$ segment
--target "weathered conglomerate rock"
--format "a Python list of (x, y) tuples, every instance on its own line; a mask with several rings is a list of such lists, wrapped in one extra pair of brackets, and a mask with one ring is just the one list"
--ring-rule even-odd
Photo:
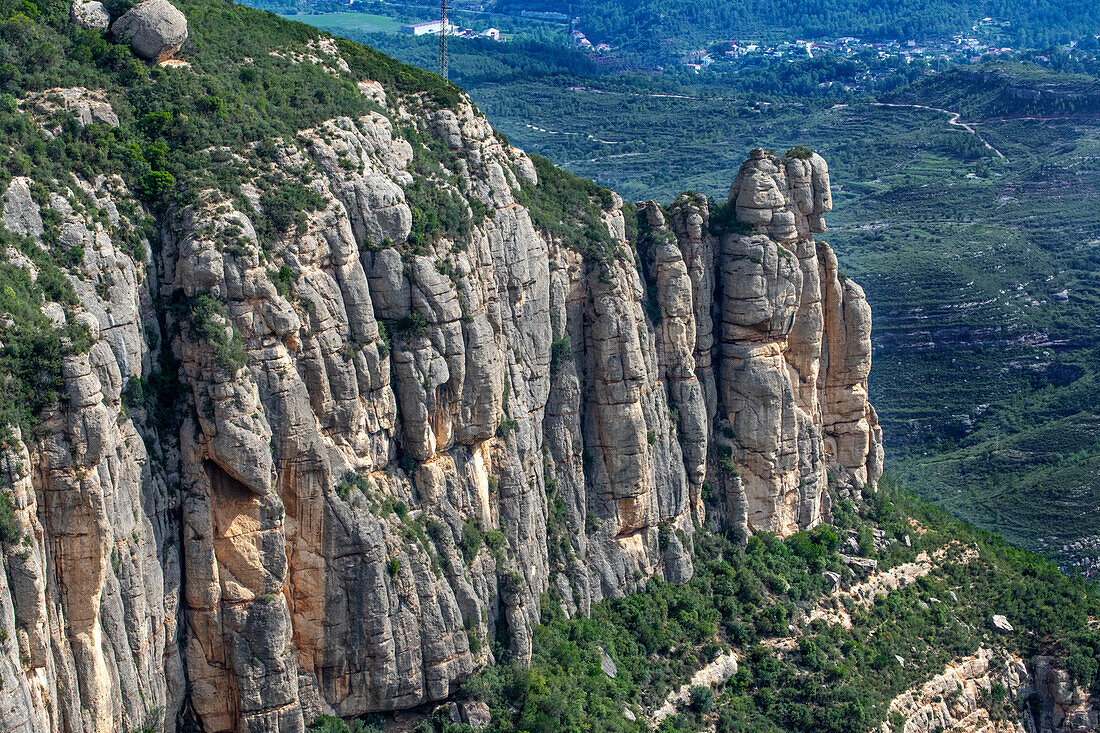
[[(667, 211), (650, 202), (635, 211), (613, 196), (601, 206), (612, 252), (598, 264), (538, 229), (518, 192), (538, 181), (532, 160), (499, 140), (467, 99), (452, 110), (431, 110), (414, 99), (393, 100), (365, 79), (359, 88), (390, 113), (335, 119), (266, 148), (263, 167), (234, 197), (209, 189), (161, 215), (156, 253), (137, 233), (147, 215), (117, 178), (102, 177), (50, 192), (50, 217), (28, 179), (14, 178), (3, 195), (4, 226), (80, 257), (68, 273), (81, 305), (43, 307), (59, 323), (71, 317), (88, 327), (94, 346), (64, 362), (65, 397), (42, 417), (45, 430), (9, 439), (1, 455), (23, 541), (4, 547), (1, 590), (0, 729), (108, 733), (150, 725), (170, 731), (187, 718), (207, 732), (300, 731), (320, 713), (350, 716), (443, 700), (492, 656), (489, 639), (503, 640), (519, 660), (527, 659), (544, 598), (573, 614), (641, 587), (653, 575), (680, 583), (692, 577), (692, 537), (702, 522), (788, 534), (827, 519), (829, 473), (843, 495), (875, 482), (881, 471), (881, 437), (867, 397), (870, 314), (860, 289), (841, 275), (829, 246), (812, 240), (830, 204), (825, 162), (752, 155), (730, 192), (743, 228), (721, 232), (702, 197), (683, 196)], [(411, 196), (417, 183), (438, 187), (468, 208), (464, 233), (416, 239)], [(265, 188), (303, 184), (318, 203), (281, 230), (272, 228)], [(432, 155), (450, 170), (432, 181), (418, 180), (413, 155)], [(418, 150), (394, 130), (395, 121), (433, 144)], [(141, 397), (154, 382), (170, 406)], [(247, 162), (228, 150), (211, 150), (222, 161)], [(101, 99), (82, 89), (75, 101)]]
[[(870, 310), (860, 287), (839, 273), (836, 257), (827, 243), (814, 241), (813, 234), (824, 231), (824, 215), (832, 206), (827, 165), (818, 154), (806, 159), (773, 156), (755, 149), (731, 186), (728, 206), (734, 209), (738, 226), (712, 226), (705, 197), (682, 195), (671, 207), (669, 225), (690, 280), (691, 321), (697, 331), (694, 375), (706, 406), (700, 410), (688, 399), (692, 427), (704, 411), (710, 425), (709, 435), (687, 427), (680, 432), (686, 455), (700, 439), (711, 463), (711, 483), (721, 484), (719, 513), (744, 533), (764, 530), (785, 534), (812, 526), (829, 514), (829, 477), (843, 496), (875, 483), (882, 473), (882, 437), (873, 408), (867, 400), (867, 380), (870, 369)], [(646, 204), (649, 221), (660, 233), (666, 231), (657, 205)]]
[(71, 10), (71, 16), (74, 22), (86, 29), (93, 30), (106, 30), (110, 24), (110, 16), (103, 4), (97, 0), (90, 0), (86, 3), (82, 0), (74, 0)]

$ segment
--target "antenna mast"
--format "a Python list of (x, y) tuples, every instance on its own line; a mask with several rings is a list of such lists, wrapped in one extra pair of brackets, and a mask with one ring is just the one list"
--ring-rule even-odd
[(448, 29), (447, 12), (450, 7), (447, 3), (447, 0), (441, 0), (440, 9), (441, 28), (440, 29), (440, 74), (444, 79), (448, 79), (447, 52), (447, 33)]

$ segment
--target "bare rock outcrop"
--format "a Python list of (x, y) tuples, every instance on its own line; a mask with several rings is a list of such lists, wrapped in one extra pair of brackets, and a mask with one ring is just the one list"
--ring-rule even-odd
[[(867, 398), (867, 379), (870, 369), (870, 312), (861, 288), (840, 273), (832, 249), (812, 236), (824, 230), (824, 215), (832, 206), (827, 165), (816, 153), (806, 158), (778, 157), (755, 149), (731, 186), (728, 204), (714, 223), (705, 198), (682, 196), (670, 207), (671, 227), (690, 279), (695, 331), (694, 375), (705, 400), (705, 413), (711, 425), (706, 452), (719, 513), (745, 535), (761, 529), (784, 534), (813, 526), (829, 515), (828, 485), (832, 481), (843, 495), (875, 484), (882, 472), (882, 440), (877, 418)], [(711, 317), (711, 302), (717, 304), (716, 316)]]
[(110, 24), (110, 16), (104, 5), (97, 0), (90, 0), (86, 2), (82, 0), (74, 0), (71, 10), (72, 20), (83, 28), (91, 30), (107, 30)]
[[(1035, 657), (1030, 665), (1013, 653), (983, 646), (972, 656), (954, 661), (942, 672), (923, 684), (896, 697), (889, 705), (890, 717), (901, 717), (903, 733), (933, 733), (937, 731), (956, 731), (960, 733), (1024, 733), (1028, 731), (1040, 731), (1044, 733), (1081, 733), (1097, 729), (1100, 706), (1087, 690), (1074, 685), (1068, 672), (1054, 666), (1052, 658), (1044, 656)], [(882, 723), (882, 733), (897, 730), (888, 723)], [(1015, 701), (1027, 702), (1017, 709)]]

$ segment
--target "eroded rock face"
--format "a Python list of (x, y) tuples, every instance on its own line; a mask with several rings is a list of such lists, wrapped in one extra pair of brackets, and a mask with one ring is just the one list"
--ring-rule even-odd
[[(1087, 690), (1073, 685), (1068, 672), (1053, 666), (1051, 657), (1040, 656), (1033, 659), (1030, 665), (1013, 653), (983, 646), (972, 656), (954, 661), (942, 672), (927, 682), (896, 697), (889, 705), (890, 716), (902, 716), (902, 733), (933, 733), (937, 731), (958, 731), (962, 733), (1024, 733), (1028, 731), (1040, 731), (1044, 733), (1081, 733), (1097, 729), (1100, 712)], [(1019, 719), (1007, 719), (1003, 712), (996, 709), (1002, 702), (1016, 699), (1029, 701), (1020, 709)], [(882, 733), (898, 729), (884, 722), (881, 727)]]
[[(70, 316), (86, 326), (94, 344), (87, 353), (65, 357), (62, 367), (63, 400), (41, 417), (41, 430), (35, 435), (15, 433), (3, 444), (2, 459), (5, 486), (9, 486), (20, 540), (4, 545), (0, 578), (0, 625), (8, 642), (0, 646), (0, 728), (6, 731), (118, 731), (146, 725), (173, 728), (186, 683), (176, 639), (180, 580), (178, 529), (172, 516), (172, 437), (145, 422), (143, 408), (136, 406), (128, 415), (121, 404), (127, 382), (147, 372), (152, 354), (146, 342), (153, 306), (147, 267), (135, 249), (122, 247), (120, 231), (136, 223), (119, 214), (113, 202), (133, 200), (120, 180), (102, 176), (94, 181), (77, 180), (80, 190), (51, 191), (48, 206), (56, 214), (59, 246), (83, 252), (81, 262), (70, 269), (81, 307), (70, 314), (50, 303), (43, 308), (59, 326)], [(37, 200), (20, 198), (18, 181), (9, 190), (22, 204), (5, 208), (4, 225), (15, 230), (42, 219)], [(145, 216), (139, 205), (130, 216)]]
[[(882, 438), (874, 410), (867, 400), (867, 379), (870, 369), (870, 310), (860, 287), (840, 274), (833, 250), (812, 236), (824, 230), (824, 214), (832, 208), (827, 165), (816, 153), (807, 159), (779, 157), (755, 149), (731, 186), (729, 202), (738, 224), (712, 226), (706, 199), (682, 195), (670, 208), (670, 228), (690, 279), (689, 299), (696, 340), (693, 374), (706, 406), (689, 415), (706, 415), (702, 435), (719, 514), (746, 534), (761, 530), (786, 534), (818, 524), (829, 513), (828, 484), (833, 483), (844, 496), (876, 482), (882, 473)], [(681, 431), (685, 454), (699, 453), (689, 449), (697, 430)], [(663, 217), (647, 212), (650, 222)]]
[(185, 16), (167, 0), (143, 0), (118, 18), (111, 27), (111, 34), (129, 42), (134, 53), (145, 60), (160, 62), (172, 57), (181, 47), (187, 38), (187, 22)]
[[(4, 730), (112, 733), (149, 724), (170, 731), (187, 715), (208, 732), (300, 731), (320, 713), (350, 716), (442, 701), (491, 657), (489, 638), (505, 638), (520, 661), (528, 657), (543, 597), (572, 614), (641, 587), (652, 575), (681, 583), (692, 577), (692, 534), (703, 521), (788, 534), (826, 518), (828, 472), (842, 494), (875, 482), (881, 469), (881, 439), (867, 398), (870, 314), (860, 289), (839, 274), (831, 250), (812, 239), (829, 204), (825, 162), (752, 157), (738, 177), (730, 200), (756, 228), (712, 232), (706, 199), (682, 196), (668, 211), (651, 202), (628, 214), (616, 195), (599, 204), (611, 254), (598, 264), (537, 229), (517, 192), (538, 181), (531, 159), (498, 140), (467, 99), (452, 110), (434, 110), (364, 80), (359, 88), (391, 113), (335, 119), (270, 146), (263, 171), (240, 183), (241, 200), (210, 189), (162, 215), (156, 256), (132, 235), (146, 214), (118, 179), (103, 177), (49, 193), (50, 217), (28, 179), (14, 179), (3, 194), (5, 227), (81, 254), (69, 274), (81, 305), (43, 308), (59, 324), (71, 317), (88, 326), (94, 346), (63, 364), (66, 398), (42, 417), (49, 432), (9, 440), (2, 457), (26, 541), (4, 549), (0, 625), (18, 643), (0, 650), (0, 721)], [(468, 208), (468, 227), (439, 237), (412, 234), (415, 185), (438, 186)], [(318, 202), (280, 230), (265, 209), (265, 189), (299, 181)], [(65, 107), (82, 120), (103, 97), (94, 91), (74, 90)], [(418, 178), (413, 154), (432, 155), (450, 169), (435, 181)], [(414, 150), (390, 120), (415, 129), (433, 148)], [(246, 161), (223, 149), (204, 152), (224, 163)], [(140, 397), (154, 381), (168, 405)], [(469, 709), (461, 717), (478, 726), (485, 716)]]

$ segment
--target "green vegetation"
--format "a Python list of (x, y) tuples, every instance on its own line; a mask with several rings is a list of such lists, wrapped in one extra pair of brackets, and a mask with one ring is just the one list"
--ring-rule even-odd
[(566, 361), (572, 358), (572, 353), (569, 334), (565, 334), (560, 338), (552, 340), (551, 349), (550, 372), (551, 377), (555, 376), (560, 370)]
[(471, 517), (467, 517), (464, 523), (460, 539), (457, 544), (463, 555), (467, 563), (471, 562), (476, 556), (481, 547), (485, 537), (485, 533), (482, 529), (481, 524), (477, 519)]
[[(938, 105), (961, 113), (966, 120), (1029, 116), (1050, 117), (1100, 113), (1100, 81), (1095, 74), (1100, 71), (1100, 64), (1077, 65), (1080, 70), (1088, 69), (1093, 73), (1064, 73), (1034, 64), (1014, 63), (988, 63), (968, 68), (954, 70), (940, 76), (930, 78), (913, 87), (900, 89), (889, 97), (889, 101), (910, 102), (936, 99)], [(1066, 66), (1074, 67), (1067, 61)]]
[(346, 501), (350, 498), (352, 491), (357, 491), (366, 495), (372, 488), (371, 482), (369, 478), (355, 471), (347, 471), (342, 479), (337, 485), (335, 489), (336, 493), (342, 500)]
[(471, 231), (473, 220), (466, 200), (456, 188), (461, 179), (456, 173), (460, 168), (459, 157), (447, 147), (443, 140), (435, 136), (424, 137), (415, 128), (407, 127), (402, 132), (413, 148), (413, 183), (406, 188), (406, 195), (412, 214), (412, 226), (408, 241), (414, 253), (420, 253), (421, 245), (445, 235), (464, 237)]
[(557, 11), (582, 18), (581, 28), (594, 43), (601, 42), (638, 49), (687, 48), (726, 38), (832, 38), (850, 36), (871, 39), (926, 39), (970, 32), (973, 22), (987, 16), (1012, 20), (1011, 34), (1019, 44), (1047, 45), (1094, 33), (1100, 22), (1100, 11), (1095, 7), (1064, 2), (1025, 5), (1007, 0), (918, 0), (911, 2), (880, 3), (875, 0), (846, 0), (824, 3), (802, 0), (779, 4), (759, 0), (732, 4), (719, 0), (643, 0), (639, 2), (587, 0), (549, 2), (530, 0), (495, 0), (494, 8), (513, 10)]
[(426, 337), (430, 332), (430, 324), (425, 316), (415, 311), (391, 323), (386, 332), (396, 338), (402, 337), (411, 338), (419, 338)]
[(348, 722), (332, 716), (322, 715), (308, 727), (309, 733), (380, 733), (383, 729), (380, 725), (362, 720), (353, 720)]
[(532, 153), (531, 158), (536, 170), (538, 183), (534, 186), (521, 177), (521, 190), (516, 197), (518, 202), (528, 207), (536, 227), (583, 255), (585, 263), (590, 267), (599, 268), (601, 280), (610, 282), (611, 270), (615, 257), (620, 253), (601, 217), (601, 212), (610, 209), (613, 203), (613, 195), (611, 191), (556, 167), (549, 160)]
[(189, 320), (191, 327), (197, 335), (208, 343), (218, 364), (230, 374), (234, 374), (246, 365), (247, 358), (241, 336), (229, 323), (224, 304), (210, 295), (199, 295), (190, 302)]
[[(57, 400), (63, 388), (61, 369), (65, 355), (86, 351), (91, 345), (86, 328), (75, 324), (70, 309), (78, 303), (72, 286), (62, 273), (55, 256), (28, 238), (18, 237), (0, 228), (0, 312), (5, 316), (0, 322), (0, 373), (5, 377), (0, 383), (0, 424), (29, 430), (36, 425), (38, 414)], [(66, 326), (57, 329), (40, 308), (48, 301), (59, 303), (66, 311)], [(37, 268), (37, 277), (32, 279), (26, 267), (12, 263), (9, 254), (12, 250), (25, 257)]]
[(803, 145), (796, 145), (790, 149), (785, 153), (785, 157), (803, 160), (807, 160), (811, 158), (814, 152), (809, 148)]
[(13, 544), (19, 541), (23, 536), (21, 526), (15, 517), (14, 508), (10, 495), (0, 491), (0, 543), (9, 544)]
[(308, 189), (298, 181), (286, 181), (277, 187), (265, 191), (260, 198), (260, 204), (268, 221), (279, 231), (285, 231), (296, 225), (299, 231), (303, 231), (306, 220), (305, 213), (322, 209), (326, 206), (324, 199), (313, 191)]
[[(692, 688), (688, 705), (663, 723), (660, 730), (699, 731), (707, 720), (721, 731), (867, 731), (883, 721), (891, 698), (990, 641), (989, 614), (1005, 613), (1019, 630), (996, 641), (1025, 657), (1046, 652), (1067, 660), (1079, 684), (1096, 685), (1100, 635), (1087, 622), (1100, 611), (1100, 597), (1095, 586), (1061, 575), (1052, 563), (960, 522), (900, 491), (889, 477), (857, 507), (845, 499), (837, 504), (835, 529), (825, 525), (782, 541), (765, 534), (754, 535), (745, 549), (721, 536), (696, 533), (696, 577), (680, 586), (652, 579), (644, 592), (594, 606), (590, 618), (565, 618), (554, 595), (544, 597), (542, 625), (535, 629), (533, 656), (529, 669), (509, 662), (506, 649), (495, 650), (503, 664), (485, 669), (463, 687), (464, 697), (486, 701), (494, 715), (490, 731), (646, 730), (645, 723), (627, 721), (622, 710), (632, 707), (638, 718), (657, 707), (697, 669), (730, 647), (739, 653), (739, 672), (714, 691)], [(841, 533), (866, 534), (874, 527), (882, 529), (889, 544), (880, 551), (869, 550), (883, 569), (914, 560), (920, 552), (941, 553), (932, 573), (880, 598), (866, 608), (828, 598), (823, 569), (848, 574), (835, 552)], [(808, 611), (820, 608), (850, 614), (852, 630), (820, 620), (806, 624)], [(796, 653), (780, 652), (764, 642), (792, 635), (788, 625), (794, 624)], [(613, 680), (600, 669), (599, 648), (605, 649), (619, 668)], [(461, 730), (438, 715), (420, 730)], [(1003, 698), (1002, 713), (1016, 718), (1020, 701)]]
[[(341, 35), (347, 36), (353, 33), (370, 32), (399, 32), (402, 25), (389, 16), (366, 13), (352, 12), (332, 12), (321, 14), (311, 15), (308, 19), (310, 24), (319, 27), (323, 27)], [(306, 19), (291, 16), (287, 19), (301, 21)]]

